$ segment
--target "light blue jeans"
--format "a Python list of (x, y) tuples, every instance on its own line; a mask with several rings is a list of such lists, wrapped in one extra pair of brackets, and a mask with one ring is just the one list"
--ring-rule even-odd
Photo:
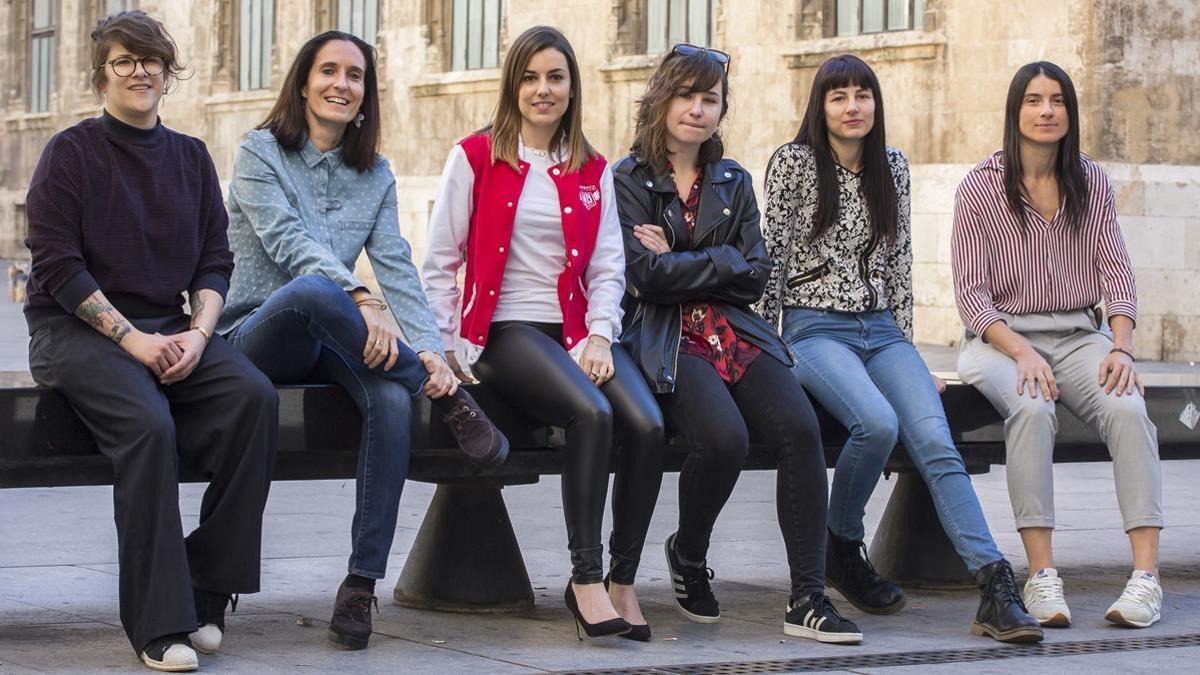
[(828, 528), (835, 534), (850, 541), (864, 538), (863, 518), (866, 506), (898, 437), (928, 486), (940, 522), (960, 557), (972, 573), (1003, 558), (993, 539), (961, 457), (953, 443), (943, 408), (924, 361), (898, 328), (891, 313), (885, 310), (852, 314), (791, 307), (784, 312), (783, 337), (796, 358), (795, 372), (810, 395), (849, 430), (850, 436), (840, 454), (831, 487)]

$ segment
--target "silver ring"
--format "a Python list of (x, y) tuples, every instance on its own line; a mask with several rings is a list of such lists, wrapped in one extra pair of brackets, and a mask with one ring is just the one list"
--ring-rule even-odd
[(597, 371), (591, 371), (592, 378), (593, 377), (597, 377), (601, 374)]
[(383, 344), (383, 341), (378, 339), (375, 341), (375, 345), (378, 346)]

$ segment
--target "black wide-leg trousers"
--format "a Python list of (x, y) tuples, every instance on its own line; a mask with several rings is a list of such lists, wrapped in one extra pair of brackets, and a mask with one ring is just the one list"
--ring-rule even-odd
[[(212, 338), (194, 371), (185, 380), (163, 387), (151, 372), (114, 343), (74, 316), (63, 316), (40, 326), (30, 338), (31, 374), (39, 384), (56, 389), (66, 397), (114, 468), (113, 498), (118, 541), (120, 617), (131, 644), (138, 652), (155, 638), (198, 628), (192, 587), (220, 593), (251, 593), (259, 591), (262, 518), (275, 457), (278, 399), (274, 386), (236, 349), (219, 336)], [(210, 481), (201, 503), (198, 527), (184, 538), (178, 501), (178, 481), (182, 466)], [(189, 317), (180, 313), (169, 317), (130, 320), (141, 331), (168, 335), (188, 330)]]

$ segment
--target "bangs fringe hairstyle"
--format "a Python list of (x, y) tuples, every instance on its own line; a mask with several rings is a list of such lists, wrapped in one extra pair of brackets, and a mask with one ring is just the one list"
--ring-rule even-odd
[(330, 30), (313, 37), (302, 46), (290, 67), (276, 102), (267, 116), (255, 129), (269, 129), (282, 147), (291, 152), (298, 152), (303, 148), (308, 136), (305, 100), (302, 95), (319, 50), (327, 42), (341, 40), (353, 43), (363, 54), (365, 65), (363, 97), (359, 110), (364, 118), (360, 126), (348, 124), (341, 142), (343, 161), (361, 174), (375, 167), (378, 160), (381, 131), (380, 110), (376, 69), (376, 55), (374, 47), (354, 35), (342, 31)]
[(490, 134), (492, 162), (504, 162), (519, 171), (519, 148), (522, 119), (519, 103), (522, 78), (533, 56), (546, 49), (556, 49), (566, 58), (570, 80), (570, 95), (565, 113), (560, 119), (559, 133), (552, 138), (549, 150), (553, 154), (566, 153), (567, 172), (577, 171), (588, 161), (599, 154), (587, 141), (582, 128), (581, 79), (577, 59), (568, 39), (557, 29), (546, 26), (536, 26), (527, 30), (515, 39), (506, 56), (503, 65), (500, 96), (490, 123), (475, 133)]
[(107, 82), (108, 74), (106, 63), (108, 52), (114, 44), (122, 44), (132, 55), (143, 58), (153, 56), (161, 59), (164, 64), (164, 83), (163, 94), (167, 93), (173, 81), (187, 79), (180, 76), (186, 69), (178, 60), (176, 44), (162, 23), (140, 10), (130, 10), (100, 19), (90, 36), (92, 43), (91, 63), (92, 67), (91, 84), (94, 92), (99, 95), (101, 86)]
[(840, 209), (839, 186), (836, 170), (838, 159), (829, 141), (825, 112), (825, 94), (834, 89), (853, 86), (871, 90), (875, 104), (873, 128), (863, 139), (861, 176), (864, 199), (867, 205), (872, 237), (894, 242), (897, 229), (898, 199), (886, 152), (884, 103), (878, 79), (872, 69), (858, 56), (846, 54), (832, 57), (822, 63), (814, 77), (803, 121), (794, 142), (809, 146), (814, 151), (818, 181), (818, 200), (814, 223), (809, 240), (816, 241), (838, 223)]
[[(647, 161), (656, 172), (664, 172), (670, 159), (667, 144), (667, 118), (672, 103), (677, 95), (688, 95), (708, 91), (717, 84), (721, 83), (722, 103), (719, 121), (724, 119), (729, 108), (729, 87), (727, 74), (723, 65), (713, 60), (704, 50), (688, 55), (680, 54), (673, 51), (665, 55), (648, 82), (645, 93), (637, 102), (635, 135), (631, 150)], [(724, 145), (718, 129), (711, 137), (702, 143), (696, 161), (702, 166), (718, 161), (724, 156)]]
[(1022, 139), (1020, 128), (1020, 113), (1028, 83), (1038, 75), (1043, 75), (1057, 82), (1061, 87), (1068, 118), (1068, 130), (1066, 136), (1059, 141), (1054, 170), (1059, 189), (1063, 196), (1065, 218), (1071, 228), (1077, 232), (1084, 222), (1089, 194), (1086, 178), (1081, 160), (1078, 102), (1073, 82), (1064, 70), (1052, 62), (1040, 61), (1021, 66), (1011, 81), (1006, 100), (1003, 142), (1004, 188), (1009, 209), (1025, 230), (1027, 223), (1022, 197), (1028, 196), (1022, 182), (1023, 172), (1020, 151)]

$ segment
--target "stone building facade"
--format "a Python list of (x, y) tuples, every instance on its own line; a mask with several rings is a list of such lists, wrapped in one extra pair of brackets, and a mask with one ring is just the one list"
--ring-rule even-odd
[(1080, 93), (1083, 148), (1106, 167), (1116, 187), (1121, 224), (1137, 271), (1140, 306), (1136, 353), (1145, 359), (1200, 359), (1200, 254), (1200, 127), (1191, 116), (1200, 106), (1200, 4), (1192, 0), (1009, 0), (447, 0), (0, 0), (0, 256), (22, 257), (25, 187), (44, 141), (57, 130), (100, 109), (88, 86), (89, 31), (103, 12), (134, 5), (162, 19), (176, 39), (191, 76), (168, 95), (161, 111), (165, 124), (206, 140), (222, 178), (227, 179), (239, 138), (266, 115), (292, 56), (307, 37), (329, 27), (378, 26), (369, 39), (379, 46), (384, 120), (384, 150), (398, 176), (402, 229), (421, 256), (431, 202), (446, 154), (456, 140), (486, 123), (495, 103), (500, 71), (494, 67), (511, 37), (535, 23), (556, 25), (570, 37), (581, 61), (586, 131), (593, 144), (612, 159), (625, 152), (632, 135), (631, 111), (664, 44), (683, 36), (731, 53), (732, 111), (723, 126), (729, 152), (761, 178), (771, 151), (796, 133), (815, 66), (832, 53), (855, 52), (874, 65), (884, 89), (890, 143), (906, 151), (912, 162), (917, 340), (950, 345), (961, 333), (950, 284), (949, 233), (954, 188), (966, 170), (1000, 145), (1003, 101), (1010, 76), (1020, 65), (1039, 58), (1054, 61), (1070, 71)]

